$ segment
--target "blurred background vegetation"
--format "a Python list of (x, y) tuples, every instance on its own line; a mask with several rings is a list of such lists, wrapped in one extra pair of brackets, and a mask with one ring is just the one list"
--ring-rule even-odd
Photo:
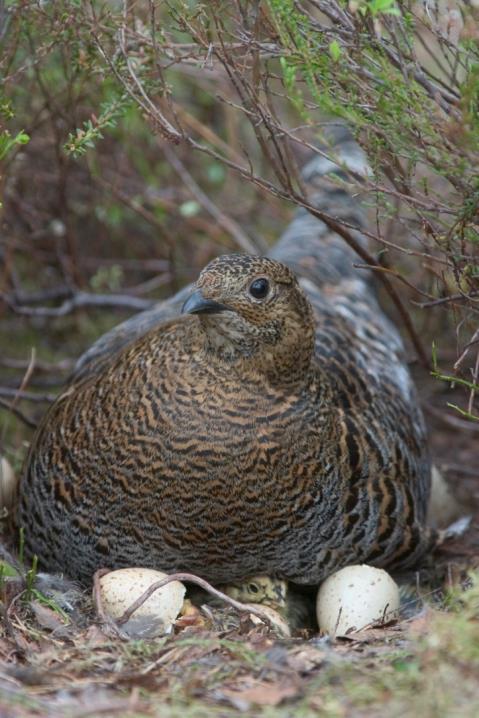
[[(0, 0), (0, 72), (3, 80), (0, 98), (0, 227), (0, 449), (19, 465), (29, 433), (28, 423), (35, 424), (67, 376), (76, 358), (107, 328), (188, 284), (211, 257), (229, 251), (263, 252), (283, 230), (297, 205), (311, 209), (299, 179), (298, 166), (322, 137), (322, 128), (333, 120), (345, 120), (371, 160), (372, 173), (361, 189), (370, 213), (370, 252), (359, 261), (373, 267), (385, 307), (403, 331), (433, 434), (433, 444), (450, 468), (473, 476), (471, 447), (478, 430), (479, 310), (478, 158), (479, 154), (479, 2), (345, 0), (227, 0), (195, 1), (121, 0)], [(449, 431), (456, 431), (455, 456), (450, 457)], [(355, 241), (350, 227), (342, 225), (344, 241)]]

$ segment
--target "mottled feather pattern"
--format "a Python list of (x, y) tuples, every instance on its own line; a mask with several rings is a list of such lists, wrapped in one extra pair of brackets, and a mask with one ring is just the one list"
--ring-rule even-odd
[[(87, 582), (96, 568), (141, 565), (168, 571), (189, 570), (218, 584), (258, 575), (275, 576), (300, 584), (317, 584), (331, 572), (347, 564), (365, 562), (378, 566), (401, 567), (415, 565), (431, 547), (435, 538), (424, 524), (431, 474), (423, 422), (398, 334), (377, 304), (369, 271), (354, 269), (357, 257), (345, 242), (310, 215), (300, 211), (267, 258), (231, 254), (214, 260), (201, 272), (197, 284), (150, 311), (133, 318), (99, 341), (79, 363), (75, 380), (49, 410), (33, 442), (21, 486), (18, 522), (25, 527), (27, 551), (38, 555), (43, 566)], [(305, 168), (313, 202), (355, 225), (360, 242), (362, 214), (339, 169), (320, 158)], [(340, 146), (342, 161), (351, 153), (355, 171), (367, 167), (357, 146), (347, 138)], [(194, 289), (209, 311), (180, 315), (181, 305)], [(259, 278), (268, 292), (257, 299), (250, 290)]]

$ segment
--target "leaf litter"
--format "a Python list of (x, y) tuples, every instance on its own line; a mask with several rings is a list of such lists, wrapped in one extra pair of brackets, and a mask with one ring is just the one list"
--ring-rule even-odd
[[(479, 640), (479, 582), (468, 570), (476, 536), (465, 545), (462, 562), (451, 563), (449, 546), (443, 554), (442, 581), (432, 592), (423, 588), (423, 605), (413, 616), (383, 627), (372, 626), (335, 641), (314, 631), (296, 631), (291, 638), (280, 637), (271, 625), (228, 605), (193, 608), (177, 620), (172, 634), (153, 639), (129, 639), (114, 635), (95, 609), (89, 592), (81, 592), (78, 606), (69, 614), (33, 596), (27, 599), (19, 581), (16, 585), (19, 593), (12, 595), (12, 585), (3, 588), (3, 618), (0, 635), (0, 717), (11, 718), (34, 716), (61, 718), (92, 716), (226, 716), (242, 714), (254, 716), (294, 716), (297, 710), (306, 715), (356, 715), (359, 708), (379, 717), (388, 705), (404, 706), (405, 694), (421, 681), (429, 682), (438, 665), (449, 664), (455, 684), (462, 677), (469, 707), (479, 707), (478, 689), (473, 703), (465, 685), (472, 666), (479, 670), (479, 648), (475, 652), (468, 643), (463, 649), (473, 663), (455, 660), (462, 647), (454, 645), (466, 625), (472, 639)], [(423, 586), (431, 586), (431, 576), (426, 573)], [(437, 602), (428, 606), (428, 594)]]

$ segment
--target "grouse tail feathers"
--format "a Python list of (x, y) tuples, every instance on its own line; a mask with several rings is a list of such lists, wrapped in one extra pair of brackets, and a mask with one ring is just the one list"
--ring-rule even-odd
[[(371, 172), (366, 156), (344, 123), (331, 123), (324, 129), (324, 142), (318, 145), (316, 151), (303, 167), (301, 173), (310, 204), (333, 220), (340, 223), (353, 237), (360, 246), (367, 248), (367, 241), (362, 231), (367, 226), (361, 201), (364, 190), (364, 180)], [(371, 273), (367, 270), (358, 270), (354, 265), (362, 261), (357, 254), (342, 237), (316, 216), (304, 208), (300, 208), (287, 228), (268, 255), (287, 264), (301, 277), (309, 279), (319, 288), (327, 285), (331, 288), (354, 278), (370, 283)]]

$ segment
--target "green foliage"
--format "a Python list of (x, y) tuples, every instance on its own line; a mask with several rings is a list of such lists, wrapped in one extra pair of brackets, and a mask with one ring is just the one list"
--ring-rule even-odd
[(65, 152), (76, 158), (80, 157), (86, 153), (88, 149), (94, 148), (97, 141), (103, 139), (103, 131), (108, 128), (112, 128), (116, 127), (118, 120), (123, 117), (130, 103), (126, 95), (121, 96), (121, 97), (102, 104), (99, 116), (94, 115), (84, 123), (82, 128), (77, 128), (75, 132), (69, 134), (68, 139), (64, 146)]
[(24, 559), (25, 536), (24, 528), (20, 526), (19, 532), (18, 553), (19, 560), (23, 565)]
[(225, 178), (225, 171), (224, 167), (220, 164), (215, 162), (209, 165), (207, 169), (207, 176), (210, 182), (215, 184), (219, 184), (223, 182)]
[(90, 280), (90, 284), (93, 290), (99, 292), (103, 291), (107, 289), (112, 292), (115, 292), (119, 290), (121, 286), (123, 278), (123, 270), (121, 266), (117, 265), (113, 265), (109, 267), (100, 267)]
[(188, 200), (181, 205), (179, 209), (180, 213), (183, 217), (194, 217), (200, 211), (200, 207), (199, 203), (195, 200)]
[[(479, 391), (479, 385), (475, 382), (456, 376), (445, 374), (439, 370), (438, 365), (436, 342), (433, 342), (432, 347), (432, 368), (431, 375), (436, 378), (449, 384), (452, 389), (457, 385), (462, 386), (475, 393)], [(479, 421), (479, 416), (474, 415), (472, 412), (463, 409), (456, 404), (447, 401), (447, 406), (453, 409), (465, 418), (474, 421)]]
[(15, 115), (12, 106), (12, 102), (4, 97), (0, 96), (0, 115), (4, 120), (8, 120), (12, 119)]
[(13, 149), (18, 146), (24, 145), (28, 143), (30, 139), (29, 135), (22, 130), (12, 136), (8, 130), (5, 130), (0, 133), (0, 161), (4, 159), (9, 153)]
[(342, 51), (341, 52), (341, 47), (337, 40), (333, 40), (329, 45), (329, 52), (331, 56), (334, 61), (338, 61), (340, 59)]
[[(479, 131), (479, 63), (471, 62), (468, 71), (461, 88), (462, 102), (466, 123), (469, 125), (469, 131)], [(478, 49), (473, 47), (472, 52)]]
[(33, 596), (35, 580), (36, 580), (38, 564), (38, 558), (35, 554), (32, 560), (32, 564), (30, 569), (26, 572), (26, 582), (24, 598), (28, 601), (32, 600)]
[(396, 4), (395, 0), (360, 0), (357, 4), (357, 11), (363, 15), (369, 13), (374, 17), (381, 14), (397, 16), (401, 14)]
[(35, 600), (59, 614), (60, 617), (65, 620), (68, 620), (68, 615), (58, 604), (55, 600), (44, 595), (42, 592), (35, 588), (31, 588), (29, 594), (29, 600)]
[(7, 561), (0, 560), (0, 589), (5, 578), (13, 578), (18, 577), (18, 573), (15, 568), (6, 562)]

